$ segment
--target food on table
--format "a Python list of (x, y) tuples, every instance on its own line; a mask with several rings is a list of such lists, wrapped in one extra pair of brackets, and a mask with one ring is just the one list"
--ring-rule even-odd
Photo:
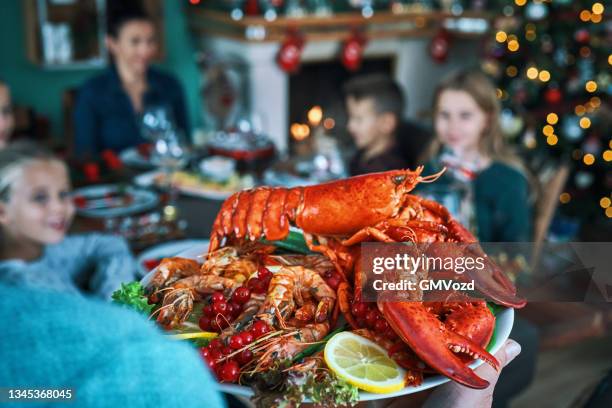
[[(249, 384), (259, 390), (270, 389), (272, 383), (284, 390), (295, 390), (295, 376), (306, 376), (310, 382), (339, 381), (338, 376), (363, 389), (386, 392), (405, 385), (418, 386), (429, 373), (437, 372), (471, 388), (485, 388), (489, 383), (476, 375), (467, 365), (477, 357), (498, 369), (498, 361), (484, 349), (490, 341), (495, 325), (495, 317), (484, 301), (440, 302), (365, 302), (361, 295), (360, 243), (364, 241), (401, 242), (476, 242), (476, 238), (452, 218), (443, 206), (408, 193), (420, 182), (433, 182), (439, 175), (421, 176), (422, 168), (412, 171), (402, 170), (360, 176), (311, 187), (289, 189), (262, 187), (234, 194), (225, 202), (214, 223), (209, 250), (201, 265), (195, 261), (178, 258), (164, 259), (145, 289), (150, 301), (158, 305), (153, 313), (161, 325), (170, 329), (196, 321), (202, 331), (220, 334), (200, 351), (202, 356), (221, 381)], [(465, 279), (474, 279), (477, 289), (495, 302), (508, 307), (521, 307), (526, 303), (517, 296), (513, 285), (491, 260), (482, 274), (465, 273)], [(357, 370), (350, 369), (343, 358), (354, 359), (363, 346), (366, 354), (381, 355)], [(290, 223), (303, 229), (303, 249), (284, 254), (282, 249), (296, 249), (295, 239), (289, 231)], [(335, 382), (345, 399), (340, 405), (349, 403), (351, 384)], [(479, 246), (470, 246), (471, 255), (486, 256)], [(329, 335), (346, 329), (352, 331), (332, 341)], [(345, 329), (337, 321), (340, 312), (349, 326)], [(326, 341), (325, 360), (320, 354)], [(397, 371), (402, 373), (402, 383), (397, 378)], [(379, 347), (369, 349), (372, 342)]]
[(226, 183), (230, 177), (236, 173), (236, 161), (230, 158), (219, 156), (212, 156), (201, 160), (199, 167), (202, 174), (205, 178), (220, 183)]
[[(202, 191), (215, 191), (220, 193), (224, 192), (231, 193), (252, 186), (252, 182), (249, 177), (242, 177), (236, 173), (229, 176), (224, 182), (220, 182), (204, 178), (196, 173), (184, 171), (178, 171), (172, 174), (172, 183), (178, 190), (195, 192)], [(166, 185), (166, 175), (159, 173), (154, 177), (154, 183), (159, 186)]]

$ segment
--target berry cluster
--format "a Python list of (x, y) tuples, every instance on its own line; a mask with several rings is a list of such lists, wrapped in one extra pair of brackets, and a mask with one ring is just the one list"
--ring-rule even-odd
[(353, 302), (351, 308), (351, 312), (360, 328), (368, 328), (392, 340), (397, 340), (397, 335), (393, 330), (376, 307), (375, 303)]
[[(235, 355), (235, 353), (270, 331), (270, 327), (264, 321), (255, 321), (250, 329), (233, 335), (227, 339), (225, 343), (220, 339), (215, 339), (210, 342), (209, 345), (200, 349), (200, 354), (212, 372), (214, 372), (219, 380), (225, 382), (237, 382), (239, 377), (241, 367), (249, 363), (253, 358), (253, 354), (249, 349), (245, 349)], [(233, 356), (228, 358), (231, 354)]]
[(245, 303), (249, 301), (252, 293), (260, 294), (266, 293), (273, 274), (263, 266), (259, 268), (257, 275), (249, 279), (246, 284), (238, 288), (229, 299), (226, 299), (222, 292), (218, 291), (213, 294), (210, 299), (210, 303), (206, 305), (202, 308), (203, 315), (199, 320), (199, 326), (204, 331), (220, 332), (224, 329), (239, 316), (243, 309)]

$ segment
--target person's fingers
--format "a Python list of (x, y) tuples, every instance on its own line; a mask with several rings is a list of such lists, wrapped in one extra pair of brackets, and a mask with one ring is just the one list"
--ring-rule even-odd
[(504, 367), (520, 354), (521, 348), (520, 344), (515, 341), (509, 338), (505, 343), (495, 355), (499, 362), (501, 367)]
[(495, 370), (494, 368), (487, 364), (483, 364), (476, 369), (475, 372), (478, 376), (488, 381), (491, 385), (490, 387), (494, 386), (501, 372), (501, 369), (511, 362), (520, 352), (521, 348), (519, 344), (513, 340), (508, 339), (494, 355), (499, 362), (500, 366), (500, 371)]
[[(424, 407), (448, 408), (471, 407), (490, 407), (492, 403), (493, 392), (501, 371), (496, 370), (487, 364), (483, 364), (474, 371), (478, 376), (488, 381), (490, 385), (485, 389), (480, 390), (472, 389), (454, 382), (449, 383), (436, 389), (424, 405)], [(495, 355), (502, 368), (509, 364), (520, 353), (521, 349), (519, 344), (513, 340), (508, 339)]]

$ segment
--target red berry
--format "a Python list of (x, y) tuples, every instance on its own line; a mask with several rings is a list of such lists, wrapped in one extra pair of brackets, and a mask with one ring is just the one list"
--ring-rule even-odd
[(242, 308), (240, 304), (232, 302), (232, 303), (229, 304), (229, 308), (231, 317), (235, 318), (240, 315), (241, 311), (242, 313)]
[(208, 360), (205, 360), (207, 365), (212, 372), (215, 372), (217, 363), (215, 362), (217, 361), (210, 359), (206, 359)]
[(266, 323), (262, 321), (256, 321), (251, 329), (251, 332), (254, 338), (258, 338), (262, 336), (267, 333), (269, 329)]
[(381, 320), (377, 320), (375, 324), (375, 330), (379, 333), (384, 333), (387, 329), (388, 327), (388, 323), (383, 319)]
[(214, 339), (209, 342), (209, 347), (214, 350), (215, 349), (221, 349), (223, 346), (223, 344), (221, 340), (217, 338)]
[(206, 331), (210, 330), (211, 326), (211, 318), (207, 316), (201, 316), (199, 319), (198, 323), (200, 328), (202, 331)]
[(240, 334), (241, 338), (242, 336), (243, 344), (245, 345), (249, 344), (254, 341), (254, 337), (252, 333), (248, 331), (245, 331)]
[(218, 323), (217, 319), (213, 319), (215, 320), (212, 320), (210, 325), (211, 331), (216, 332), (221, 332), (222, 328), (221, 327)]
[(390, 326), (389, 326), (385, 332), (384, 333), (385, 337), (392, 340), (396, 339), (398, 337), (397, 335)]
[(249, 289), (248, 288), (243, 286), (243, 287), (238, 288), (233, 295), (233, 301), (239, 304), (243, 304), (247, 302), (250, 298), (251, 294)]
[(211, 324), (211, 328), (212, 327), (219, 330), (216, 331), (221, 331), (221, 329), (223, 329), (229, 326), (229, 323), (227, 319), (223, 316), (217, 316), (213, 321)]
[(229, 382), (237, 382), (239, 375), (239, 366), (237, 362), (231, 360), (222, 365), (219, 371), (220, 377), (222, 381)]
[(331, 289), (336, 290), (338, 287), (341, 281), (341, 279), (336, 275), (334, 275), (326, 281), (326, 282)]
[(370, 328), (374, 328), (374, 326), (377, 320), (377, 312), (373, 310), (370, 310), (366, 315), (365, 317), (367, 324)]
[(226, 356), (232, 353), (233, 351), (231, 347), (227, 346), (226, 346), (221, 349), (221, 350), (224, 356)]
[(223, 300), (221, 301), (215, 302), (213, 305), (213, 309), (215, 313), (220, 314), (225, 314), (225, 313), (228, 309), (228, 303)]
[(209, 356), (210, 360), (216, 362), (224, 357), (224, 356), (221, 350), (219, 349), (215, 349), (211, 351)]
[(363, 328), (367, 327), (367, 323), (365, 319), (366, 318), (361, 317), (357, 317), (356, 320), (358, 327)]
[(368, 311), (368, 307), (365, 303), (359, 302), (353, 304), (351, 311), (354, 317), (364, 317)]
[(260, 280), (257, 278), (252, 278), (248, 280), (247, 284), (247, 288), (252, 292), (255, 287), (259, 284)]
[(214, 293), (213, 292), (211, 299), (213, 303), (213, 304), (225, 300), (225, 298), (222, 292), (218, 291)]
[(268, 288), (269, 282), (270, 281), (265, 281), (259, 280), (256, 284), (252, 291), (259, 294), (266, 293)]
[(243, 347), (244, 345), (242, 336), (239, 334), (232, 336), (229, 341), (229, 345), (232, 349), (237, 350)]
[(209, 317), (213, 317), (215, 313), (214, 312), (212, 305), (205, 305), (202, 309), (203, 314)]
[(228, 303), (227, 305), (227, 309), (225, 314), (229, 316), (231, 316), (234, 312), (234, 303)]
[(264, 279), (269, 276), (270, 276), (271, 278), (272, 274), (269, 269), (268, 269), (264, 266), (260, 266), (258, 270), (258, 276), (260, 279)]
[(249, 349), (242, 351), (237, 357), (239, 363), (242, 365), (249, 363), (252, 359), (253, 358), (253, 354)]
[(205, 360), (209, 358), (210, 354), (210, 349), (209, 349), (206, 347), (202, 347), (199, 349), (200, 355)]

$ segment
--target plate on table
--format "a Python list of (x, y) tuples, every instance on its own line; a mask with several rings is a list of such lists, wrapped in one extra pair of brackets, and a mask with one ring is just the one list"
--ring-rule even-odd
[(98, 185), (81, 188), (74, 191), (74, 197), (77, 213), (85, 217), (100, 218), (124, 216), (148, 210), (153, 208), (159, 203), (159, 198), (157, 194), (152, 191), (119, 184), (111, 184), (107, 185)]
[[(247, 176), (241, 178), (238, 174), (231, 176), (227, 183), (219, 183), (202, 179), (198, 174), (184, 171), (178, 171), (173, 176), (173, 182), (175, 187), (180, 193), (191, 196), (205, 198), (213, 200), (224, 200), (236, 192), (253, 186), (253, 181)], [(163, 184), (164, 173), (160, 171), (151, 171), (139, 175), (134, 178), (134, 183), (139, 186), (144, 187), (158, 186)]]
[(159, 263), (163, 258), (176, 256), (179, 254), (183, 257), (195, 259), (208, 251), (209, 240), (202, 240), (188, 239), (186, 240), (181, 240), (168, 242), (156, 245), (140, 253), (137, 258), (138, 266), (141, 276), (145, 276), (152, 270), (156, 268)]
[(143, 144), (141, 145), (125, 149), (120, 152), (119, 157), (124, 164), (131, 167), (140, 168), (149, 168), (154, 167), (150, 160), (150, 152), (153, 145), (147, 144)]
[[(496, 322), (493, 336), (486, 349), (492, 354), (496, 353), (509, 337), (514, 321), (514, 309), (510, 308), (500, 308), (496, 313)], [(425, 378), (420, 386), (408, 386), (398, 391), (389, 393), (379, 394), (366, 392), (360, 390), (359, 395), (359, 401), (367, 401), (392, 398), (415, 393), (435, 387), (451, 381), (450, 379), (441, 375), (434, 375)], [(220, 391), (240, 397), (250, 397), (254, 395), (253, 391), (250, 387), (233, 384), (220, 383), (216, 386)], [(187, 249), (176, 256), (195, 259), (202, 253), (202, 246)], [(142, 285), (145, 286), (151, 278), (154, 271), (152, 269), (141, 281)], [(469, 365), (473, 370), (484, 363), (479, 359)]]

